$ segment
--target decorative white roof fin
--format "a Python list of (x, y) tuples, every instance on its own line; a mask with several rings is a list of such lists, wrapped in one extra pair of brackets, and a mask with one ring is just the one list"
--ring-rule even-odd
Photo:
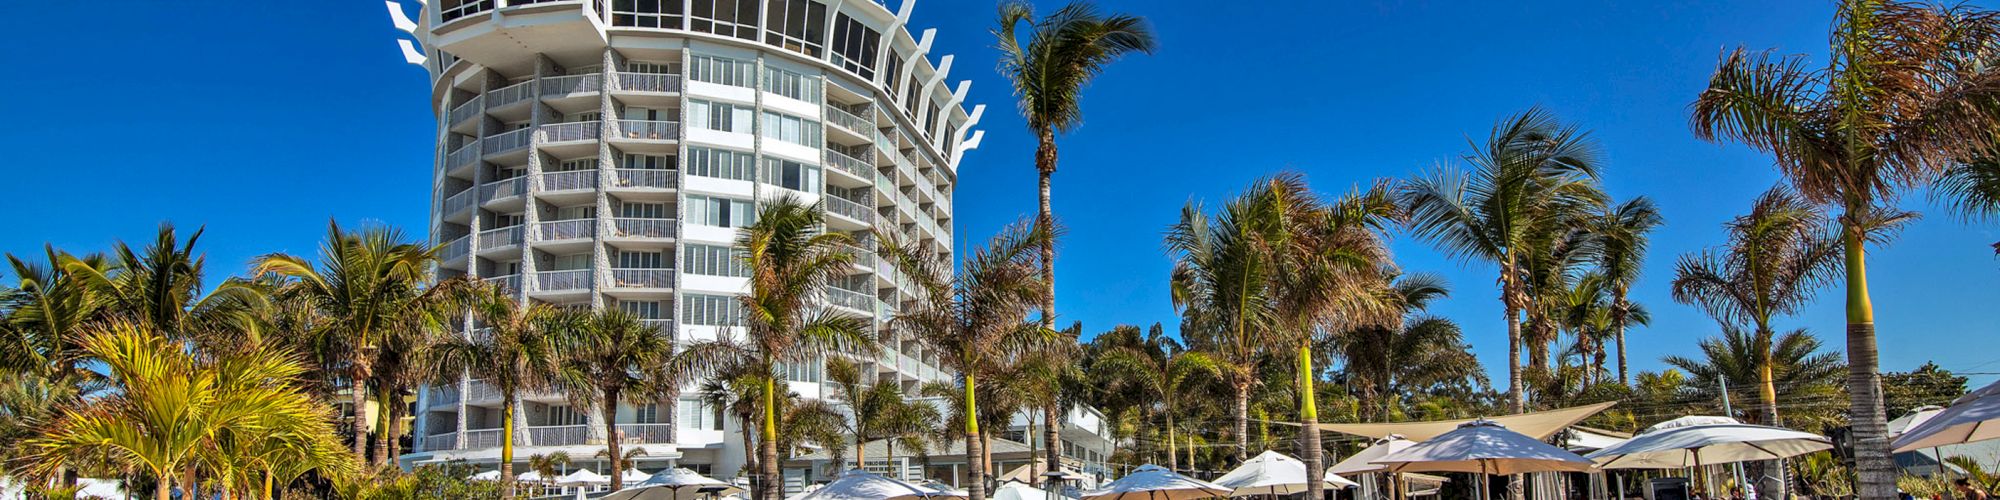
[(428, 60), (424, 53), (416, 47), (413, 41), (406, 39), (398, 39), (397, 41), (401, 48), (405, 59), (407, 63), (421, 66), (425, 64)]
[(407, 14), (398, 2), (391, 0), (385, 0), (393, 24), (397, 29), (406, 33), (410, 33), (414, 34), (418, 24), (407, 16)]
[(905, 24), (911, 16), (916, 0), (903, 0), (900, 4), (896, 16), (898, 26)]

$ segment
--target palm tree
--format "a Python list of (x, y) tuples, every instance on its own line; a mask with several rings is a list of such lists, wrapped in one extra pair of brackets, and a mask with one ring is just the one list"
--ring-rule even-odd
[[(87, 331), (79, 340), (79, 349), (103, 369), (114, 390), (63, 411), (59, 417), (45, 426), (40, 435), (21, 443), (25, 451), (21, 469), (31, 476), (44, 476), (94, 457), (108, 458), (116, 467), (145, 471), (155, 482), (155, 499), (166, 500), (180, 475), (201, 463), (211, 466), (211, 476), (223, 479), (222, 491), (236, 493), (233, 481), (257, 473), (247, 468), (261, 467), (271, 471), (274, 464), (224, 452), (241, 452), (235, 445), (277, 441), (298, 443), (288, 459), (298, 463), (311, 463), (334, 475), (351, 470), (352, 462), (329, 442), (313, 440), (331, 435), (331, 411), (306, 396), (294, 383), (307, 370), (283, 351), (260, 349), (209, 356), (188, 350), (138, 319), (122, 319)], [(232, 464), (247, 466), (237, 474), (220, 468)]]
[(1219, 361), (1204, 352), (1181, 349), (1169, 339), (1164, 339), (1168, 347), (1163, 357), (1128, 347), (1119, 347), (1103, 352), (1090, 367), (1090, 371), (1105, 379), (1107, 390), (1141, 393), (1158, 402), (1165, 417), (1166, 440), (1168, 444), (1167, 459), (1169, 469), (1177, 469), (1175, 426), (1174, 416), (1180, 409), (1177, 403), (1197, 377), (1219, 377), (1222, 372)]
[[(557, 451), (549, 454), (534, 454), (529, 457), (527, 463), (529, 469), (537, 474), (540, 479), (536, 481), (542, 485), (537, 488), (543, 488), (548, 484), (552, 484), (558, 476), (560, 469), (568, 467), (573, 463), (571, 457), (565, 452)], [(613, 476), (622, 471), (613, 469)]]
[(1333, 352), (1345, 362), (1345, 371), (1349, 376), (1348, 385), (1359, 389), (1360, 417), (1365, 421), (1383, 421), (1390, 416), (1397, 395), (1476, 376), (1480, 370), (1479, 364), (1466, 347), (1459, 327), (1448, 319), (1422, 314), (1430, 303), (1448, 296), (1448, 284), (1440, 277), (1428, 273), (1399, 276), (1393, 280), (1393, 302), (1402, 311), (1400, 319), (1394, 323), (1364, 325), (1341, 332), (1330, 339)]
[(1778, 410), (1778, 396), (1771, 358), (1776, 333), (1771, 321), (1778, 316), (1794, 314), (1811, 302), (1818, 290), (1836, 278), (1840, 255), (1840, 242), (1826, 233), (1827, 221), (1820, 209), (1781, 186), (1776, 186), (1757, 197), (1749, 213), (1724, 224), (1729, 240), (1727, 247), (1685, 256), (1678, 263), (1672, 289), (1674, 300), (1700, 307), (1722, 324), (1750, 326), (1753, 332), (1749, 345), (1756, 376), (1742, 381), (1757, 381), (1759, 417), (1769, 425), (1782, 425)]
[(109, 273), (109, 263), (101, 256), (78, 257), (45, 245), (46, 263), (33, 263), (9, 254), (8, 260), (19, 284), (0, 296), (0, 308), (6, 311), (0, 322), (6, 325), (6, 348), (0, 359), (8, 368), (25, 372), (40, 372), (54, 383), (71, 384), (94, 378), (96, 373), (78, 368), (78, 357), (71, 355), (79, 335), (88, 323), (99, 317), (107, 301), (83, 276)]
[[(1012, 370), (1013, 385), (1021, 389), (1023, 406), (1040, 412), (1042, 417), (1041, 434), (1043, 461), (1047, 472), (1060, 471), (1063, 444), (1060, 436), (1065, 416), (1082, 401), (1084, 373), (1076, 362), (1082, 347), (1074, 340), (1081, 334), (1081, 324), (1076, 324), (1070, 329), (1060, 333), (1062, 338), (1045, 344), (1038, 349), (1024, 352), (1014, 360)], [(1056, 490), (1059, 479), (1053, 477), (1046, 479), (1045, 489)], [(1035, 445), (1030, 438), (1031, 453)]]
[(1465, 159), (1473, 167), (1470, 172), (1440, 171), (1404, 184), (1398, 196), (1411, 217), (1410, 230), (1420, 238), (1428, 239), (1447, 254), (1463, 261), (1484, 261), (1497, 265), (1509, 345), (1509, 398), (1513, 412), (1525, 411), (1527, 403), (1522, 390), (1520, 358), (1522, 339), (1520, 313), (1529, 307), (1529, 296), (1520, 275), (1531, 239), (1553, 229), (1557, 223), (1599, 204), (1602, 195), (1595, 184), (1598, 160), (1596, 144), (1587, 134), (1537, 108), (1500, 121), (1483, 145)]
[(1860, 497), (1871, 500), (1895, 497), (1895, 469), (1889, 452), (1873, 312), (1867, 289), (1865, 244), (1880, 237), (1880, 214), (1901, 190), (1928, 182), (1962, 160), (1994, 149), (2000, 124), (2000, 107), (1990, 105), (2000, 94), (2000, 68), (1991, 64), (1990, 41), (2000, 34), (2000, 15), (1965, 5), (1934, 6), (1896, 1), (1842, 0), (1835, 13), (1829, 62), (1824, 69), (1810, 70), (1804, 57), (1751, 53), (1740, 48), (1724, 54), (1708, 86), (1692, 104), (1692, 129), (1702, 139), (1735, 141), (1774, 155), (1775, 164), (1806, 200), (1838, 208), (1847, 295), (1849, 392)]
[(511, 293), (497, 286), (484, 285), (467, 290), (459, 300), (485, 328), (438, 346), (433, 363), (436, 379), (450, 381), (468, 372), (501, 394), (502, 435), (499, 461), (503, 498), (512, 498), (515, 494), (513, 469), (517, 411), (520, 397), (528, 393), (553, 388), (563, 354), (561, 348), (570, 343), (562, 337), (578, 330), (583, 319), (579, 313), (561, 310), (544, 303), (525, 303), (515, 300)]
[(722, 367), (734, 365), (747, 366), (751, 373), (762, 374), (763, 394), (758, 460), (762, 481), (757, 484), (760, 498), (775, 498), (781, 481), (779, 459), (780, 409), (775, 400), (780, 396), (775, 369), (781, 364), (815, 363), (831, 354), (873, 352), (879, 349), (867, 319), (837, 314), (821, 300), (832, 281), (846, 274), (858, 256), (846, 250), (852, 241), (847, 234), (823, 230), (823, 209), (818, 205), (805, 205), (789, 195), (767, 204), (756, 217), (756, 223), (742, 231), (735, 246), (750, 273), (750, 294), (741, 297), (745, 336), (743, 341), (730, 338), (694, 343), (684, 354), (690, 366)]
[[(1760, 359), (1767, 355), (1759, 351), (1755, 333), (1725, 324), (1720, 337), (1711, 337), (1700, 342), (1702, 358), (1671, 356), (1663, 358), (1663, 362), (1687, 374), (1684, 389), (1689, 400), (1712, 403), (1723, 399), (1718, 389), (1724, 378), (1731, 380), (1750, 380), (1769, 369), (1775, 384), (1786, 397), (1785, 404), (1789, 408), (1787, 425), (1816, 432), (1839, 424), (1843, 416), (1839, 401), (1842, 387), (1841, 378), (1844, 367), (1838, 352), (1822, 352), (1822, 342), (1802, 329), (1785, 332), (1771, 341), (1768, 364)], [(1737, 399), (1749, 395), (1740, 393), (1731, 395)], [(1708, 411), (1720, 409), (1710, 406)]]
[(355, 231), (344, 231), (338, 224), (329, 222), (327, 236), (321, 247), (318, 266), (304, 258), (285, 254), (269, 254), (256, 259), (252, 275), (274, 275), (289, 279), (277, 293), (309, 304), (325, 321), (327, 343), (341, 346), (328, 352), (337, 357), (336, 363), (345, 367), (354, 416), (352, 450), (356, 457), (365, 456), (369, 438), (363, 418), (378, 351), (394, 326), (411, 324), (406, 321), (414, 309), (424, 307), (430, 267), (437, 249), (407, 241), (400, 231), (379, 225)]
[[(2000, 218), (2000, 158), (1990, 154), (1982, 154), (1950, 169), (1933, 186), (1932, 197), (1947, 205), (1967, 221), (1980, 221)], [(2000, 253), (2000, 242), (1993, 245), (1995, 253)]]
[(681, 379), (668, 366), (675, 354), (675, 342), (666, 332), (642, 322), (634, 315), (615, 309), (593, 312), (565, 350), (570, 353), (561, 361), (558, 382), (582, 407), (595, 407), (600, 411), (599, 420), (605, 431), (605, 451), (612, 471), (610, 491), (619, 491), (623, 486), (624, 455), (620, 451), (622, 440), (616, 425), (617, 405), (628, 402), (636, 404), (665, 399), (681, 385)]
[[(1056, 133), (1071, 131), (1082, 124), (1080, 100), (1082, 90), (1112, 62), (1131, 52), (1151, 53), (1157, 42), (1143, 18), (1127, 15), (1104, 15), (1086, 1), (1076, 0), (1047, 16), (1036, 18), (1032, 4), (1026, 0), (1008, 0), (1000, 4), (995, 34), (1000, 55), (999, 72), (1011, 82), (1021, 111), (1038, 142), (1035, 162), (1039, 181), (1039, 208), (1036, 224), (1053, 234), (1055, 223), (1050, 201), (1051, 179), (1057, 167)], [(1054, 308), (1053, 238), (1040, 242), (1041, 280), (1046, 289), (1041, 305), (1041, 327), (1053, 330)]]
[[(883, 256), (919, 287), (921, 297), (916, 306), (900, 312), (891, 321), (891, 326), (915, 339), (929, 351), (937, 353), (940, 362), (960, 374), (962, 400), (958, 401), (969, 469), (983, 476), (987, 468), (979, 423), (981, 417), (980, 392), (979, 377), (989, 373), (1008, 353), (1028, 351), (1062, 339), (1059, 333), (1026, 320), (1029, 313), (1049, 291), (1038, 276), (1031, 252), (1049, 237), (1047, 226), (1032, 226), (1016, 223), (964, 259), (956, 275), (950, 262), (929, 245), (911, 245), (890, 234), (878, 234)], [(968, 491), (972, 500), (985, 500), (985, 480), (973, 480)]]
[(1596, 216), (1591, 231), (1598, 236), (1598, 250), (1595, 256), (1596, 271), (1605, 276), (1611, 298), (1609, 314), (1611, 334), (1615, 338), (1618, 379), (1621, 385), (1629, 383), (1625, 336), (1636, 305), (1628, 298), (1630, 289), (1640, 278), (1651, 231), (1664, 224), (1664, 219), (1650, 199), (1642, 196), (1618, 204)]
[(1268, 208), (1247, 194), (1232, 199), (1211, 217), (1200, 204), (1190, 203), (1184, 207), (1179, 221), (1168, 229), (1164, 244), (1176, 262), (1169, 281), (1174, 307), (1184, 316), (1183, 331), (1192, 349), (1214, 353), (1225, 383), (1233, 390), (1233, 435), (1238, 439), (1234, 457), (1239, 461), (1247, 458), (1248, 413), (1250, 393), (1261, 381), (1254, 370), (1269, 355), (1268, 346), (1272, 344), (1271, 312), (1268, 294), (1269, 264), (1258, 242), (1270, 216), (1262, 211)]

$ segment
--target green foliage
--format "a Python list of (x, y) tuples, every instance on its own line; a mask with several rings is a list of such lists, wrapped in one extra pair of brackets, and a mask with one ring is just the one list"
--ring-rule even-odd
[(1923, 406), (1947, 406), (1954, 400), (1966, 393), (1967, 377), (1957, 376), (1929, 361), (1915, 370), (1907, 372), (1891, 372), (1883, 374), (1882, 383), (1886, 408), (1895, 416)]

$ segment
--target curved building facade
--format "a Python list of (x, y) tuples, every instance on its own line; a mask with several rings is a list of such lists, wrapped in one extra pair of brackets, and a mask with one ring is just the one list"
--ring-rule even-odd
[[(738, 229), (752, 223), (759, 203), (790, 196), (826, 206), (826, 228), (855, 235), (864, 257), (826, 298), (828, 308), (883, 322), (916, 293), (889, 266), (871, 257), (871, 231), (884, 230), (950, 253), (957, 160), (980, 141), (973, 129), (983, 107), (965, 108), (968, 81), (948, 82), (953, 57), (930, 55), (934, 29), (914, 35), (905, 27), (915, 0), (905, 0), (895, 9), (870, 0), (432, 0), (414, 31), (430, 76), (437, 127), (431, 235), (441, 249), (440, 277), (470, 276), (500, 283), (523, 300), (568, 307), (628, 310), (683, 343), (739, 334), (736, 298), (746, 290), (745, 271), (730, 252)], [(616, 434), (606, 433), (596, 409), (574, 407), (559, 393), (527, 394), (516, 416), (516, 459), (559, 451), (587, 463), (609, 438), (646, 451), (636, 460), (649, 472), (670, 462), (722, 477), (735, 475), (744, 462), (741, 434), (732, 418), (702, 403), (691, 386), (679, 399), (618, 403)], [(452, 460), (494, 463), (500, 441), (500, 396), (478, 379), (421, 390), (407, 464)], [(879, 383), (916, 384), (952, 377), (914, 342), (885, 336), (887, 349), (869, 362)], [(785, 368), (793, 390), (805, 397), (830, 397), (819, 363)], [(466, 335), (482, 327), (468, 320)]]

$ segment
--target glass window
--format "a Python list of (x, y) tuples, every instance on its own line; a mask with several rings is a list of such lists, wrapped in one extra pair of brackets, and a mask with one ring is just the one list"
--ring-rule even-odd
[(694, 294), (684, 294), (681, 320), (690, 325), (734, 326), (741, 324), (741, 303), (737, 296)]
[(619, 159), (620, 168), (627, 169), (657, 170), (664, 169), (673, 169), (675, 162), (674, 156), (668, 155), (622, 154)]
[(697, 146), (688, 147), (690, 161), (687, 167), (687, 175), (739, 180), (753, 180), (753, 154), (746, 152)]
[(580, 158), (582, 159), (565, 160), (561, 161), (554, 170), (558, 172), (590, 170), (596, 170), (598, 164), (596, 158)]
[(623, 72), (628, 73), (655, 74), (676, 74), (680, 73), (679, 68), (680, 64), (677, 62), (662, 63), (650, 62), (628, 61), (625, 65)]
[(614, 0), (612, 8), (612, 26), (681, 29), (683, 21), (683, 0)]
[(821, 146), (820, 126), (818, 122), (768, 111), (763, 113), (761, 135), (766, 138), (817, 148)]
[(811, 0), (768, 0), (766, 5), (765, 40), (767, 44), (819, 58), (823, 51), (822, 43), (825, 18), (825, 5)]
[(588, 425), (589, 423), (587, 415), (567, 405), (553, 405), (548, 407), (548, 416), (546, 425), (557, 426)]
[(591, 266), (592, 255), (588, 253), (578, 254), (554, 256), (549, 263), (550, 270), (555, 271), (589, 269)]
[(688, 78), (697, 81), (749, 88), (754, 87), (755, 83), (753, 79), (754, 67), (753, 62), (706, 55), (695, 55), (690, 57), (690, 64)]
[(755, 216), (751, 202), (703, 195), (687, 195), (688, 223), (719, 227), (740, 228), (750, 226)]
[(883, 74), (885, 78), (883, 80), (889, 82), (888, 89), (892, 97), (898, 95), (895, 84), (897, 79), (900, 75), (903, 58), (892, 49), (885, 63)]
[(757, 39), (756, 31), (757, 13), (759, 4), (759, 0), (692, 0), (692, 15), (690, 21), (690, 30), (744, 39), (753, 41)]
[(797, 191), (816, 193), (821, 192), (821, 167), (788, 160), (783, 160), (776, 158), (765, 158), (764, 162), (765, 168), (762, 179), (767, 183)]
[(661, 314), (665, 311), (670, 311), (670, 307), (663, 307), (663, 303), (658, 301), (644, 301), (638, 302), (622, 301), (618, 304), (620, 310), (641, 319), (668, 319)]
[(685, 244), (684, 249), (684, 271), (691, 274), (733, 277), (746, 277), (750, 275), (749, 270), (737, 256), (733, 247), (716, 245), (696, 244)]
[(660, 405), (656, 403), (635, 404), (634, 411), (634, 417), (635, 423), (659, 423)]
[(834, 26), (832, 43), (834, 49), (833, 62), (858, 75), (870, 80), (874, 78), (875, 54), (879, 46), (879, 33), (843, 13), (837, 15)]
[(647, 203), (625, 202), (620, 205), (620, 217), (629, 218), (663, 219), (668, 217), (667, 203)]
[(693, 128), (741, 133), (751, 133), (752, 110), (749, 106), (695, 99), (689, 99), (689, 119)]
[(678, 413), (678, 428), (694, 430), (722, 430), (722, 422), (719, 409), (713, 408), (706, 404), (700, 398), (682, 398), (677, 401)]
[(773, 67), (766, 67), (764, 72), (763, 90), (794, 99), (816, 104), (821, 103), (821, 80), (815, 76), (810, 76)]

